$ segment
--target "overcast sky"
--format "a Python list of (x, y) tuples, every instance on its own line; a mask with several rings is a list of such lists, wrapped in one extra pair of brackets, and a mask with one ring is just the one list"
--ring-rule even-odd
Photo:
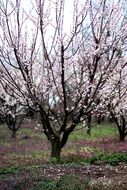
[[(66, 33), (70, 32), (70, 27), (72, 25), (72, 19), (73, 19), (73, 9), (74, 9), (74, 2), (75, 0), (64, 0), (65, 3), (65, 7), (64, 7), (64, 31)], [(26, 1), (26, 0), (22, 0), (22, 6), (28, 13), (31, 9), (32, 8), (32, 5), (31, 2), (34, 4), (35, 4), (35, 0), (34, 1), (28, 0)], [(56, 0), (52, 0), (52, 1), (51, 0), (45, 0), (45, 4), (46, 4), (46, 6), (49, 6), (50, 2), (58, 2), (59, 0), (56, 1)], [(52, 9), (50, 14), (52, 16), (52, 18), (54, 18), (55, 19), (55, 9), (54, 8), (55, 8), (55, 5), (54, 8)], [(85, 3), (86, 0), (80, 0), (80, 1), (78, 1), (78, 4), (80, 5), (83, 2)], [(81, 8), (81, 6), (79, 6)], [(27, 2), (27, 3), (26, 3)], [(80, 3), (79, 2), (80, 2)], [(33, 14), (34, 14), (34, 13)]]

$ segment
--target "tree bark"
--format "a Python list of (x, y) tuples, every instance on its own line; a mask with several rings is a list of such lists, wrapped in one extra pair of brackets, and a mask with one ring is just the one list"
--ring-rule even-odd
[(15, 141), (16, 137), (16, 130), (12, 130), (12, 139), (14, 139)]
[(57, 162), (58, 161), (60, 160), (61, 150), (60, 146), (58, 142), (53, 142), (51, 145), (51, 158), (56, 158)]
[(91, 133), (91, 124), (92, 116), (90, 115), (88, 116), (87, 127), (88, 127), (87, 130), (87, 135), (89, 135), (90, 137)]
[(101, 115), (99, 115), (99, 117), (97, 118), (97, 122), (100, 126), (101, 122)]
[(124, 129), (126, 128), (121, 127), (123, 126), (117, 125), (118, 126), (119, 134), (119, 139), (122, 143), (125, 139), (126, 134), (125, 136), (125, 130)]
[(125, 135), (124, 131), (120, 131), (119, 134), (120, 135), (119, 139), (122, 143), (125, 139)]
[(87, 131), (87, 135), (91, 136), (91, 126), (88, 126)]

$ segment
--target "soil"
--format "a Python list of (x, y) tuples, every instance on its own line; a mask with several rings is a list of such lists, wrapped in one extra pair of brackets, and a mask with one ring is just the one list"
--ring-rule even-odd
[(89, 181), (91, 186), (98, 187), (97, 189), (104, 190), (102, 189), (111, 190), (127, 190), (127, 164), (123, 163), (120, 163), (118, 166), (102, 165), (79, 166), (67, 165), (55, 165), (49, 164), (41, 166), (37, 166), (33, 171), (33, 174), (31, 171), (27, 170), (22, 170), (19, 174), (15, 174), (6, 176), (6, 178), (1, 178), (0, 183), (0, 190), (14, 190), (19, 189), (18, 186), (20, 186), (20, 189), (25, 190), (29, 190), (33, 187), (37, 185), (39, 180), (42, 179), (52, 178), (58, 180), (62, 177), (60, 176), (69, 175), (75, 175), (82, 179), (82, 180), (86, 180)]

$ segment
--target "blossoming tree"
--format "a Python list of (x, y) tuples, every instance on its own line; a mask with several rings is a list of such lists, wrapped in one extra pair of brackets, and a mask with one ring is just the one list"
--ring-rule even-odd
[(124, 141), (125, 138), (127, 134), (127, 91), (127, 61), (126, 54), (120, 58), (118, 66), (113, 70), (112, 74), (103, 87), (100, 91), (98, 95), (99, 99), (99, 102), (94, 111), (94, 115), (96, 116), (101, 115), (109, 117), (111, 117), (116, 124), (118, 128), (119, 133), (119, 137), (120, 141)]
[(118, 63), (122, 53), (120, 49), (125, 40), (126, 30), (123, 13), (121, 3), (105, 0), (98, 0), (96, 4), (91, 0), (87, 1), (87, 0), (80, 3), (76, 0), (73, 1), (70, 20), (68, 25), (67, 11), (67, 1), (60, 0), (58, 1), (52, 0), (54, 1), (37, 0), (30, 5), (30, 10), (24, 6), (21, 0), (16, 0), (15, 5), (11, 0), (5, 2), (7, 4), (1, 3), (0, 10), (1, 22), (0, 26), (2, 31), (0, 53), (0, 62), (6, 73), (4, 76), (4, 82), (9, 81), (11, 85), (15, 88), (18, 96), (23, 98), (23, 104), (31, 106), (40, 113), (44, 133), (51, 144), (51, 157), (60, 158), (61, 149), (63, 148), (67, 141), (70, 134), (81, 121), (86, 119), (95, 107), (95, 100), (98, 93), (103, 86)]
[(3, 88), (3, 82), (2, 85), (0, 87), (1, 90), (0, 95), (0, 114), (2, 121), (4, 121), (5, 122), (12, 133), (12, 138), (15, 139), (16, 139), (16, 134), (20, 127), (23, 121), (25, 116), (26, 108), (22, 105), (20, 103), (13, 95), (13, 94), (12, 92), (11, 94), (11, 89), (9, 89), (10, 92), (8, 92), (7, 86)]
[(109, 111), (116, 124), (118, 128), (119, 133), (120, 141), (124, 141), (125, 138), (127, 134), (127, 63), (125, 63), (123, 68), (118, 68), (115, 73), (114, 80), (113, 80), (115, 84), (114, 89), (110, 94), (110, 100), (108, 106)]

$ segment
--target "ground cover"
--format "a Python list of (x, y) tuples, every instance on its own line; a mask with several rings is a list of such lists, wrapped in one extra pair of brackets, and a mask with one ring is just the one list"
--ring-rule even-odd
[[(36, 190), (34, 189), (41, 190), (41, 189), (48, 190), (85, 190), (83, 189), (90, 190), (114, 189), (120, 189), (124, 190), (127, 189), (127, 141), (123, 142), (118, 142), (118, 135), (117, 128), (112, 124), (104, 123), (101, 125), (93, 125), (91, 134), (90, 138), (86, 133), (85, 129), (78, 130), (73, 132), (69, 139), (68, 143), (62, 151), (62, 155), (61, 162), (57, 164), (56, 160), (50, 160), (50, 146), (44, 135), (41, 126), (33, 122), (32, 123), (24, 124), (22, 128), (21, 128), (15, 141), (11, 140), (11, 135), (8, 130), (6, 126), (0, 126), (0, 189), (17, 190)], [(78, 128), (79, 129), (83, 127), (80, 124)]]

